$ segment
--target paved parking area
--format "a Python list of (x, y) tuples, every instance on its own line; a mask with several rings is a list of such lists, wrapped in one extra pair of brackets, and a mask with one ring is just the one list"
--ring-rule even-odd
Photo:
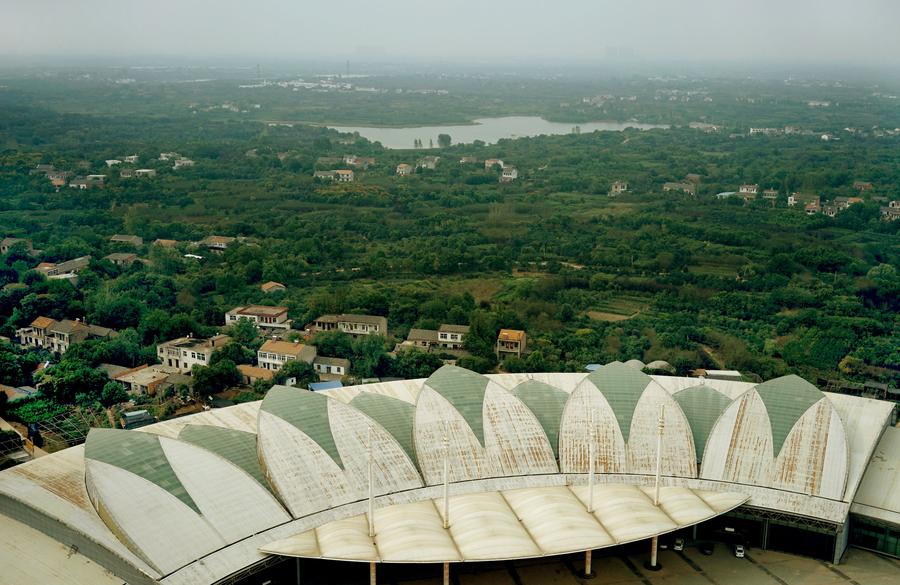
[[(595, 578), (587, 580), (580, 576), (583, 560), (579, 557), (560, 557), (482, 566), (480, 571), (476, 564), (452, 567), (452, 583), (459, 585), (900, 585), (900, 561), (856, 549), (849, 549), (840, 565), (835, 566), (825, 562), (772, 551), (749, 550), (745, 559), (734, 558), (729, 547), (718, 545), (712, 556), (705, 556), (695, 548), (689, 548), (682, 552), (660, 551), (660, 562), (664, 567), (656, 573), (643, 568), (647, 556), (602, 557), (594, 560)], [(379, 582), (401, 585), (440, 585), (440, 567), (434, 566), (434, 578), (405, 580), (403, 575), (389, 570)]]

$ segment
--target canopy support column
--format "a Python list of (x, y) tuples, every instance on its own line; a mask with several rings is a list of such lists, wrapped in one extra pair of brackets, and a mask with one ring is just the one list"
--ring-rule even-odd
[(450, 566), (449, 562), (443, 562), (443, 585), (450, 585)]
[(369, 585), (376, 585), (376, 564), (374, 561), (369, 563)]
[[(657, 445), (656, 462), (655, 481), (654, 506), (659, 507), (660, 484), (662, 453), (662, 443), (665, 424), (664, 416), (665, 410), (664, 405), (660, 405), (657, 426)], [(651, 537), (651, 554), (649, 563), (645, 563), (645, 568), (652, 571), (657, 571), (661, 569), (661, 565), (658, 564), (658, 536)]]
[(592, 569), (592, 550), (585, 550), (585, 565), (583, 578), (587, 579), (593, 579), (596, 575)]

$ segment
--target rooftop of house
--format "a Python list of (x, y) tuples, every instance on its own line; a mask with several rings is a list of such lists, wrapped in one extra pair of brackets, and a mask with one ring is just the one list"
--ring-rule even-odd
[(277, 316), (287, 312), (289, 308), (282, 306), (271, 306), (250, 305), (237, 307), (228, 312), (230, 314), (234, 314), (258, 316)]
[(137, 258), (137, 254), (133, 253), (124, 253), (119, 252), (115, 253), (111, 253), (103, 258), (110, 261), (132, 261)]
[(221, 334), (208, 338), (197, 338), (190, 336), (183, 337), (159, 343), (157, 347), (175, 347), (186, 348), (207, 349), (213, 347), (220, 347), (226, 343), (229, 339), (228, 335)]
[(30, 327), (37, 329), (45, 329), (55, 323), (55, 320), (49, 317), (39, 316), (31, 322)]
[(305, 353), (309, 353), (310, 349), (315, 354), (315, 347), (306, 345), (298, 342), (285, 341), (281, 340), (268, 340), (259, 349), (260, 352), (266, 352), (293, 356), (298, 357)]
[(179, 241), (168, 239), (156, 239), (152, 244), (164, 247), (173, 247), (177, 245)]
[(314, 361), (314, 363), (333, 366), (341, 367), (348, 370), (351, 364), (349, 360), (342, 358), (327, 357), (321, 356), (317, 356)]
[(521, 342), (525, 337), (525, 332), (521, 330), (507, 329), (501, 329), (498, 335), (498, 341), (506, 341)]
[(443, 324), (439, 327), (438, 331), (444, 333), (450, 333), (467, 334), (469, 330), (469, 326), (465, 325)]
[(211, 235), (202, 239), (199, 243), (205, 245), (226, 245), (231, 243), (236, 240), (234, 237)]
[(287, 287), (283, 284), (278, 282), (270, 281), (265, 283), (260, 286), (261, 290), (266, 291), (274, 290), (279, 289), (284, 289)]
[(264, 368), (247, 364), (241, 364), (237, 366), (237, 368), (240, 374), (247, 377), (265, 380), (270, 380), (274, 378), (275, 372)]
[(438, 342), (438, 331), (434, 330), (412, 328), (407, 337), (409, 341)]
[(386, 317), (379, 316), (352, 314), (340, 314), (336, 315), (332, 314), (322, 315), (314, 321), (319, 322), (333, 323), (344, 322), (374, 324), (382, 324), (386, 322)]

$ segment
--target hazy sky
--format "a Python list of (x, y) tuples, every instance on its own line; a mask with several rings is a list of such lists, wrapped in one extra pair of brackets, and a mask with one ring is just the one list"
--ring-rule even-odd
[(476, 60), (532, 59), (588, 60), (607, 57), (610, 47), (621, 47), (646, 60), (691, 60), (849, 62), (878, 67), (900, 64), (900, 0), (434, 0), (333, 0), (329, 2), (303, 0), (0, 0), (0, 56), (58, 55), (90, 55), (124, 57), (142, 55), (226, 56), (235, 55), (304, 59), (328, 57), (385, 60), (427, 59)]

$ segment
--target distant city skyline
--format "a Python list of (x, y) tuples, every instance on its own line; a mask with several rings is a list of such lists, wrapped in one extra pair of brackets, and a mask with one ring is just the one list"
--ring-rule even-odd
[(95, 0), (67, 3), (48, 0), (5, 2), (0, 23), (0, 54), (3, 58), (36, 56), (57, 57), (89, 56), (122, 58), (145, 55), (198, 57), (253, 56), (287, 59), (368, 59), (378, 61), (442, 60), (450, 62), (482, 62), (542, 60), (579, 61), (622, 59), (725, 62), (799, 62), (815, 64), (857, 64), (876, 69), (900, 66), (900, 39), (895, 30), (900, 18), (900, 3), (887, 0), (836, 1), (714, 0), (638, 0), (631, 2), (561, 0), (551, 5), (534, 1), (496, 0), (487, 4), (468, 0), (424, 5), (410, 0), (395, 0), (386, 5), (356, 0), (344, 0), (336, 10), (334, 4), (261, 0), (252, 3), (224, 0), (215, 3), (181, 2), (132, 3)]

